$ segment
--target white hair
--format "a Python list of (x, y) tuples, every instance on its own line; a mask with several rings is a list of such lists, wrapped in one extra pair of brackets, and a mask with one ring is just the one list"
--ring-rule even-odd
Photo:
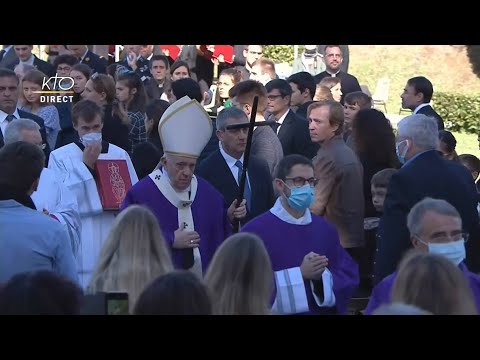
[(30, 119), (15, 119), (9, 123), (6, 129), (4, 136), (4, 141), (5, 145), (19, 141), (22, 141), (22, 136), (21, 134), (22, 130), (32, 131), (35, 130), (40, 130), (40, 126), (34, 121)]
[(398, 137), (411, 139), (418, 149), (427, 150), (437, 149), (439, 141), (438, 134), (438, 127), (437, 122), (434, 118), (421, 114), (416, 114), (405, 117), (398, 123)]

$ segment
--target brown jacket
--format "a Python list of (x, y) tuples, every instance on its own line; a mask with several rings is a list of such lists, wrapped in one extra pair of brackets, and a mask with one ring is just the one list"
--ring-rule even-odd
[(315, 190), (315, 198), (310, 210), (316, 214), (322, 216), (336, 227), (341, 243), (344, 248), (364, 246), (363, 228), (364, 210), (363, 179), (363, 168), (355, 153), (346, 145), (340, 134), (323, 143), (316, 156), (313, 160), (315, 176), (318, 181)]

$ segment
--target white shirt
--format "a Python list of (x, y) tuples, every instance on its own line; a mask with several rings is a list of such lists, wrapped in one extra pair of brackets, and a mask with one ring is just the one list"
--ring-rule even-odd
[(413, 112), (413, 114), (419, 113), (417, 112), (422, 108), (426, 106), (428, 106), (431, 104), (429, 103), (423, 103), (419, 105), (418, 105)]
[(285, 118), (288, 114), (290, 110), (289, 108), (280, 118), (276, 123), (280, 125), (277, 128), (276, 132), (278, 135), (281, 125), (282, 127), (283, 122)]
[(85, 51), (81, 57), (80, 58), (80, 63), (83, 61), (86, 56), (86, 54), (87, 54), (89, 50), (88, 47), (87, 47)]
[[(8, 122), (5, 118), (9, 115), (8, 114), (0, 110), (0, 128), (3, 135), (4, 135), (8, 124)], [(18, 113), (18, 109), (15, 109), (15, 111), (13, 114), (18, 120), (20, 117)]]
[(26, 61), (21, 61), (20, 59), (19, 63), (25, 65), (29, 65), (34, 66), (34, 60), (35, 58), (33, 54), (32, 54), (30, 58)]
[[(221, 143), (220, 141), (219, 143), (219, 147), (220, 151), (228, 166), (234, 178), (237, 183), (237, 185), (239, 185), (238, 180), (238, 174), (239, 168), (234, 164), (239, 160), (242, 164), (243, 167), (244, 156), (243, 153), (240, 159), (236, 159), (231, 156), (225, 152)], [(247, 175), (247, 181), (248, 179), (248, 173)]]

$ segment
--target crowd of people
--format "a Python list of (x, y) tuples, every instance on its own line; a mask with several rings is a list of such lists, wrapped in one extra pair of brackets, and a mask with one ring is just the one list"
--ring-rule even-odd
[[(92, 52), (86, 45), (65, 45), (63, 53), (44, 61), (32, 54), (33, 45), (4, 45), (0, 58), (0, 314), (83, 314), (95, 295), (124, 293), (129, 302), (125, 314), (149, 315), (176, 314), (188, 315), (347, 314), (357, 311), (366, 314), (479, 314), (480, 306), (480, 257), (479, 188), (480, 161), (474, 154), (456, 154), (456, 140), (432, 106), (433, 84), (422, 75), (405, 80), (401, 107), (413, 111), (393, 128), (386, 114), (374, 108), (370, 95), (363, 92), (356, 77), (348, 72), (348, 45), (305, 45), (288, 78), (278, 78), (273, 61), (263, 56), (264, 45), (234, 45), (231, 57), (215, 51), (215, 46), (181, 45), (159, 53), (154, 45), (125, 45), (119, 62), (108, 61)], [(57, 75), (65, 80), (49, 86), (55, 91), (72, 90), (71, 102), (50, 102), (41, 97), (46, 82)], [(354, 310), (353, 299), (367, 299), (368, 305)], [(252, 117), (256, 119), (252, 135), (248, 133)]]

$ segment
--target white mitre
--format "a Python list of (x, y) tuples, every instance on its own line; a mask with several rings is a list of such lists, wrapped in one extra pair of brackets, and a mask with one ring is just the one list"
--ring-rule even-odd
[(203, 107), (197, 100), (184, 96), (169, 106), (159, 121), (158, 130), (163, 147), (164, 153), (179, 156), (183, 156), (197, 159), (211, 138), (213, 130), (212, 122), (208, 114)]

